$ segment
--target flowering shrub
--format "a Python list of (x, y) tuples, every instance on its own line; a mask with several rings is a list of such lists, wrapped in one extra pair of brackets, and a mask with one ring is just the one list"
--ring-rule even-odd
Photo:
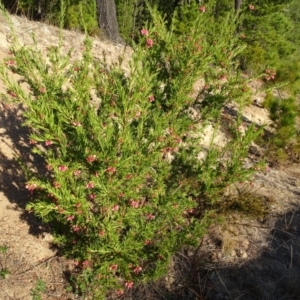
[[(224, 194), (234, 182), (246, 180), (253, 171), (244, 167), (243, 160), (247, 155), (249, 143), (260, 133), (253, 127), (245, 128), (240, 132), (241, 121), (232, 122), (232, 136), (223, 148), (213, 144), (213, 136), (206, 156), (201, 160), (196, 157), (202, 150), (201, 145), (202, 133), (206, 126), (213, 124), (217, 130), (220, 123), (223, 105), (232, 100), (241, 106), (246, 96), (232, 60), (239, 51), (233, 18), (229, 18), (223, 25), (226, 30), (208, 28), (212, 16), (202, 14), (191, 25), (190, 31), (183, 40), (167, 30), (162, 19), (152, 10), (154, 27), (141, 30), (141, 43), (135, 46), (128, 77), (118, 65), (109, 66), (94, 60), (91, 54), (91, 40), (86, 40), (82, 59), (74, 62), (60, 47), (52, 47), (46, 55), (36, 48), (28, 48), (15, 45), (12, 50), (13, 54), (8, 63), (0, 69), (2, 78), (6, 83), (9, 91), (15, 94), (10, 100), (26, 103), (25, 124), (32, 130), (29, 138), (33, 151), (45, 158), (45, 174), (37, 174), (28, 180), (26, 187), (36, 197), (27, 208), (52, 226), (56, 242), (67, 256), (72, 258), (78, 271), (76, 282), (78, 289), (84, 292), (91, 291), (100, 298), (109, 290), (115, 290), (116, 295), (121, 295), (140, 281), (152, 280), (164, 274), (171, 256), (180, 246), (188, 244), (196, 245), (210, 223), (214, 220), (211, 211), (222, 205)], [(24, 93), (17, 84), (10, 81), (4, 68), (9, 68), (21, 74), (30, 87), (33, 97)], [(190, 96), (195, 82), (201, 77), (207, 82), (201, 93), (205, 96), (200, 102)], [(186, 111), (194, 106), (198, 109), (199, 119), (191, 118)], [(90, 101), (91, 90), (97, 91), (97, 100)]]

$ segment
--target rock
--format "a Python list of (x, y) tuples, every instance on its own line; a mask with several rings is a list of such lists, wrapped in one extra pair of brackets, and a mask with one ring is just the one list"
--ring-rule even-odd
[(250, 244), (249, 240), (245, 239), (241, 241), (240, 246), (245, 250), (247, 250), (249, 248), (249, 244)]

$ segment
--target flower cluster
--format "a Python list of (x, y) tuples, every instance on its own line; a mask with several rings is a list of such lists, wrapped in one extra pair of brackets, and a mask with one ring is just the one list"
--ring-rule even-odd
[[(154, 43), (153, 39), (149, 38), (147, 38), (146, 41), (146, 47), (148, 48), (152, 48), (154, 44)], [(147, 36), (149, 35), (149, 31), (147, 29), (143, 28), (142, 28), (140, 32), (142, 36)]]
[(199, 9), (199, 11), (203, 12), (202, 13), (206, 12), (206, 8), (204, 6), (200, 6)]
[(264, 77), (266, 81), (274, 80), (276, 76), (276, 71), (273, 69), (268, 69), (265, 71), (265, 75)]
[(148, 38), (146, 41), (146, 46), (149, 48), (153, 47), (154, 43), (153, 39)]

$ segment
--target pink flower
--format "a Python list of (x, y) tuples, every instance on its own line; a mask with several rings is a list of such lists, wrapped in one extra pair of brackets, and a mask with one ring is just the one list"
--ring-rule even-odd
[(7, 66), (14, 66), (16, 64), (14, 60), (8, 60), (6, 63)]
[(134, 270), (135, 275), (136, 274), (138, 274), (142, 271), (142, 267), (141, 266), (137, 266)]
[(249, 8), (250, 10), (254, 10), (255, 8), (255, 6), (251, 4), (250, 3)]
[(99, 234), (102, 238), (105, 234), (105, 233), (102, 229), (100, 232), (99, 230)]
[(68, 217), (67, 218), (68, 221), (72, 221), (75, 217), (76, 216), (72, 215)]
[(146, 217), (147, 220), (149, 221), (155, 219), (155, 216), (152, 214), (148, 214)]
[(204, 12), (202, 13), (206, 12), (206, 8), (204, 6), (200, 6), (199, 9), (199, 11)]
[(73, 121), (72, 124), (74, 127), (79, 127), (83, 125), (78, 121)]
[(48, 146), (52, 145), (54, 143), (50, 140), (46, 140), (48, 141), (45, 141), (45, 145)]
[(54, 187), (56, 188), (60, 188), (61, 186), (61, 184), (55, 181), (53, 184)]
[(110, 265), (109, 269), (113, 271), (116, 271), (118, 267), (118, 265), (117, 264), (114, 264)]
[(119, 205), (114, 205), (112, 209), (112, 211), (116, 211), (119, 210)]
[(149, 48), (153, 47), (153, 43), (154, 44), (153, 40), (149, 38), (149, 39), (146, 40), (146, 46)]
[(147, 29), (143, 28), (144, 29), (141, 29), (140, 33), (141, 31), (141, 35), (146, 36), (148, 36), (149, 32)]
[(81, 203), (76, 203), (75, 206), (76, 207), (78, 208), (81, 207)]
[(46, 167), (47, 170), (50, 171), (53, 169), (53, 168), (51, 164), (47, 164)]
[(134, 283), (132, 281), (128, 281), (125, 283), (125, 287), (127, 287), (129, 289), (133, 287)]
[(77, 176), (81, 174), (81, 171), (79, 170), (75, 170), (73, 173), (74, 176)]
[(94, 200), (95, 199), (97, 195), (93, 193), (94, 194), (90, 194), (89, 197), (89, 199)]
[(141, 116), (141, 111), (136, 111), (135, 117), (138, 118)]
[(134, 208), (138, 208), (139, 206), (139, 202), (135, 200), (130, 200), (130, 206)]
[(160, 151), (164, 154), (171, 153), (172, 153), (173, 149), (174, 148), (168, 147), (165, 148)]
[(117, 296), (120, 296), (124, 294), (124, 290), (118, 290), (117, 292)]
[(125, 178), (128, 180), (129, 180), (134, 176), (131, 174), (127, 174)]
[(116, 172), (116, 168), (111, 166), (109, 166), (106, 170), (106, 172), (110, 174), (114, 174)]
[(75, 265), (73, 266), (79, 266), (80, 264), (80, 263), (78, 260), (74, 260), (73, 264)]
[(58, 167), (59, 171), (64, 172), (68, 170), (68, 167), (64, 165), (62, 165)]
[(90, 181), (90, 182), (86, 184), (86, 188), (94, 188), (94, 183)]
[(95, 161), (97, 159), (96, 155), (89, 155), (86, 159), (87, 162), (91, 163)]
[(276, 73), (276, 71), (271, 69), (268, 69), (264, 72), (266, 73), (265, 78), (265, 80), (269, 81), (275, 79)]
[(40, 93), (46, 93), (46, 88), (44, 87), (42, 87), (39, 89)]
[(77, 232), (80, 231), (80, 226), (76, 225), (74, 226), (72, 226), (72, 230), (73, 232)]
[(148, 97), (148, 101), (150, 102), (154, 102), (155, 100), (155, 99), (154, 95), (152, 95)]
[(33, 145), (37, 144), (37, 141), (30, 139), (29, 142), (29, 144)]
[(24, 187), (27, 189), (31, 192), (35, 190), (37, 186), (35, 183), (29, 183)]
[(82, 262), (83, 268), (88, 268), (86, 267), (90, 266), (90, 262), (87, 260), (86, 260)]

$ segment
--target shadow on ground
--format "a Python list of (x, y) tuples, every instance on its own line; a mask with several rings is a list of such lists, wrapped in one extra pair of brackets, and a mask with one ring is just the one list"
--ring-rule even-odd
[(207, 275), (211, 286), (206, 289), (206, 295), (207, 299), (214, 300), (222, 299), (259, 300), (300, 299), (300, 210), (298, 206), (275, 220), (275, 226), (270, 232), (268, 244), (262, 251), (261, 255), (256, 259), (249, 259), (237, 265), (208, 271)]
[(26, 172), (43, 172), (45, 169), (45, 165), (42, 158), (31, 153), (31, 147), (28, 136), (29, 132), (27, 128), (22, 126), (23, 120), (22, 114), (24, 110), (21, 106), (2, 104), (2, 108), (0, 114), (0, 170), (1, 174), (0, 179), (0, 190), (11, 203), (16, 205), (14, 207), (23, 210), (20, 216), (22, 220), (26, 220), (30, 227), (30, 234), (39, 235), (46, 231), (46, 227), (35, 217), (24, 209), (31, 198), (29, 191), (25, 188), (27, 179), (26, 176)]
[(145, 297), (141, 289), (137, 289), (128, 299), (132, 299), (189, 300), (258, 300), (293, 300), (300, 299), (300, 211), (299, 207), (295, 207), (287, 213), (276, 218), (274, 227), (270, 231), (266, 246), (261, 250), (261, 254), (258, 258), (242, 260), (234, 264), (230, 264), (222, 263), (221, 267), (219, 263), (215, 265), (209, 260), (205, 249), (200, 248), (197, 257), (188, 257), (186, 252), (177, 255), (172, 286), (168, 289), (164, 286), (152, 286), (150, 285), (142, 288), (148, 292), (149, 298)]

